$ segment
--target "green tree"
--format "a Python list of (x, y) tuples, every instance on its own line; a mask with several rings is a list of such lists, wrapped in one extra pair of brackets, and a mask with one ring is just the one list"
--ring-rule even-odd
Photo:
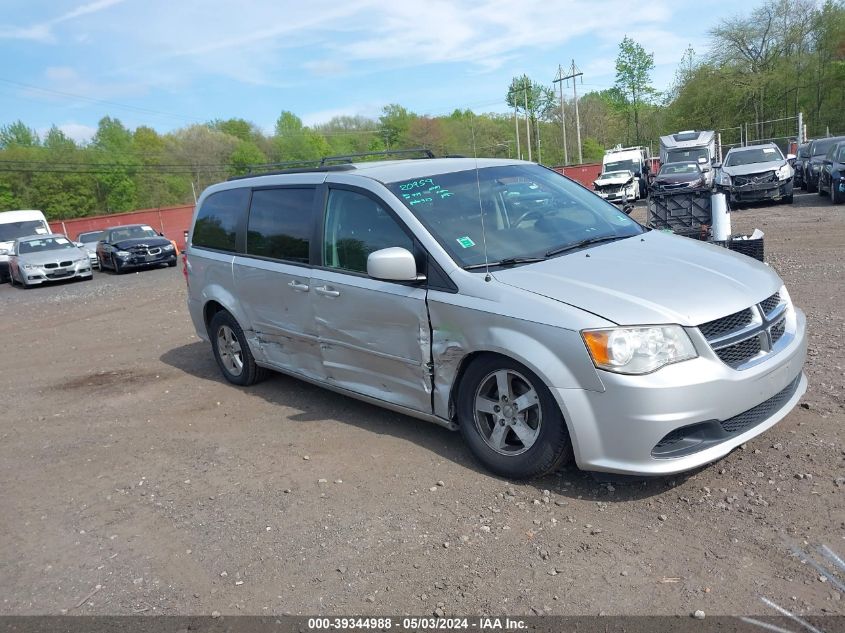
[(651, 85), (651, 74), (655, 66), (653, 53), (647, 53), (641, 45), (632, 39), (625, 36), (619, 46), (619, 52), (616, 62), (616, 78), (615, 87), (625, 96), (628, 108), (628, 113), (633, 115), (636, 145), (641, 145), (640, 122), (640, 113), (643, 103), (650, 101), (657, 93)]
[(531, 148), (538, 146), (539, 120), (547, 120), (556, 110), (556, 99), (552, 89), (532, 80), (526, 75), (513, 78), (506, 94), (506, 102), (509, 107), (529, 117), (532, 130), (531, 139), (522, 139), (523, 144), (530, 144)]
[(0, 149), (13, 146), (28, 147), (35, 147), (39, 145), (39, 137), (35, 130), (26, 126), (22, 121), (18, 120), (10, 124), (0, 127)]
[(231, 175), (241, 175), (246, 174), (251, 166), (263, 164), (267, 162), (267, 157), (253, 141), (241, 140), (229, 158)]
[(396, 149), (405, 144), (406, 140), (405, 135), (416, 115), (410, 112), (405, 108), (397, 104), (390, 104), (383, 107), (381, 116), (379, 117), (380, 129), (380, 134), (387, 149)]

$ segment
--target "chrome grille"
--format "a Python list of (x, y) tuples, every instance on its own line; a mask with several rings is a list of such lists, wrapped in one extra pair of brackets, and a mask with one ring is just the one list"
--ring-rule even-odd
[(720, 359), (728, 365), (735, 368), (757, 355), (762, 349), (759, 334), (738, 343), (724, 347), (715, 350)]
[(761, 302), (760, 306), (764, 313), (766, 315), (770, 314), (780, 303), (780, 296), (779, 291), (768, 298)]
[(782, 337), (785, 332), (785, 319), (783, 319), (771, 327), (770, 333), (772, 341), (772, 344), (776, 343)]
[(706, 323), (699, 326), (700, 330), (707, 340), (718, 338), (740, 330), (747, 326), (753, 321), (752, 310), (748, 308), (732, 314)]
[(761, 173), (739, 176), (735, 176), (733, 180), (734, 185), (739, 186), (750, 184), (755, 184), (773, 182), (777, 180), (774, 170)]
[(715, 320), (710, 321), (698, 326), (701, 332), (716, 354), (723, 362), (734, 369), (741, 370), (751, 365), (752, 361), (772, 352), (774, 347), (783, 337), (786, 332), (786, 313), (788, 306), (778, 291), (756, 305)]

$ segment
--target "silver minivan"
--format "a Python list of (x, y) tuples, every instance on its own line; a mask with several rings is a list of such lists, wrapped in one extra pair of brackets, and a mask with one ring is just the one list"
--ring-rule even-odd
[(676, 473), (713, 462), (785, 417), (807, 389), (802, 369), (806, 354), (805, 315), (793, 305), (782, 281), (769, 266), (723, 248), (645, 228), (585, 188), (542, 166), (517, 160), (448, 158), (351, 163), (234, 179), (208, 188), (198, 201), (187, 251), (188, 307), (198, 335), (209, 342), (224, 377), (233, 384), (251, 385), (273, 369), (375, 404), (460, 431), (475, 457), (493, 472), (511, 478), (534, 477), (553, 470), (572, 459), (584, 470), (647, 475)]

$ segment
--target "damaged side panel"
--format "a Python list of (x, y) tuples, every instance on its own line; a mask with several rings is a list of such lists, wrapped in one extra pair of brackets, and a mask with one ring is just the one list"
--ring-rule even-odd
[(312, 270), (314, 317), (319, 338), (325, 379), (329, 384), (430, 415), (432, 384), (430, 366), (430, 352), (431, 346), (425, 288), (382, 281), (367, 277), (325, 270)]
[(253, 326), (243, 330), (256, 360), (260, 363), (294, 371), (310, 378), (319, 379), (324, 378), (316, 329), (311, 303), (309, 268), (254, 258), (235, 257), (232, 276), (247, 317), (241, 323)]
[[(568, 314), (574, 310), (569, 306), (540, 297), (529, 299), (522, 306), (508, 307), (479, 298), (432, 291), (429, 294), (429, 307), (432, 330), (432, 360), (434, 375), (433, 408), (435, 416), (451, 420), (453, 415), (450, 399), (453, 395), (453, 388), (462, 364), (468, 355), (479, 352), (492, 352), (507, 356), (525, 365), (540, 377), (550, 388), (604, 390), (577, 329), (582, 326), (579, 314)], [(545, 323), (538, 323), (538, 314), (546, 314)], [(556, 315), (561, 319), (561, 325), (553, 324)], [(466, 305), (468, 301), (479, 306), (474, 309)], [(567, 316), (574, 317), (568, 320), (569, 327), (563, 327)], [(511, 314), (500, 314), (493, 310), (506, 312)]]

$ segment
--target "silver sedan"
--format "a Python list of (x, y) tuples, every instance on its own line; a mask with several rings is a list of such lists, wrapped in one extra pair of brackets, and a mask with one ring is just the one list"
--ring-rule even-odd
[(91, 279), (93, 274), (87, 251), (76, 246), (63, 234), (47, 234), (23, 237), (16, 240), (9, 260), (11, 284), (19, 283), (26, 289), (46, 282), (77, 278)]

